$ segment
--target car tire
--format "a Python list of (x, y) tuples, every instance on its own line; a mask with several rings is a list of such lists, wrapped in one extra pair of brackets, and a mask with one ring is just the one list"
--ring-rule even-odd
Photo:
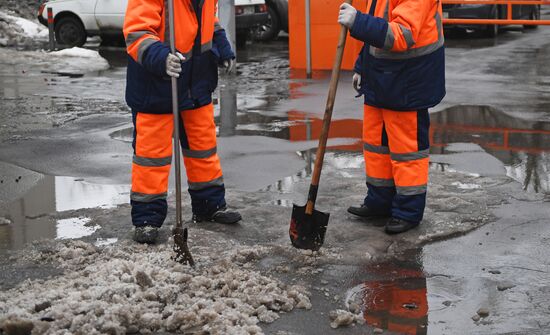
[(86, 43), (87, 35), (83, 25), (82, 24), (79, 19), (73, 16), (65, 16), (58, 20), (55, 25), (55, 36), (57, 44), (64, 47), (81, 47)]
[[(540, 20), (541, 14), (541, 10), (540, 5), (536, 5), (538, 6), (534, 6), (534, 8), (529, 17), (529, 20)], [(538, 27), (539, 26), (533, 25), (524, 25), (524, 29), (537, 29)]]
[[(499, 25), (487, 25), (484, 36), (491, 38), (496, 38), (499, 33), (500, 29)], [(494, 8), (494, 13), (492, 14), (492, 18), (495, 19), (499, 19), (499, 9), (496, 5)]]
[(270, 41), (274, 39), (279, 35), (281, 28), (281, 20), (276, 10), (273, 6), (268, 6), (268, 15), (269, 19), (268, 23), (257, 28), (254, 35), (255, 39), (262, 42), (266, 42)]

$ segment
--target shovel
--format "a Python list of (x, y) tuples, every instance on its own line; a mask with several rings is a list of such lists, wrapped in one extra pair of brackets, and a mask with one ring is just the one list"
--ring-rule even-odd
[[(348, 31), (346, 27), (342, 26), (339, 38), (337, 50), (332, 72), (321, 134), (319, 140), (311, 183), (306, 206), (298, 206), (294, 203), (289, 232), (291, 242), (293, 246), (300, 249), (319, 250), (323, 244), (329, 220), (330, 213), (324, 213), (315, 209), (315, 205), (317, 196), (319, 183), (330, 126), (340, 73), (340, 69)], [(352, 4), (352, 0), (345, 0), (348, 4)]]
[[(194, 266), (195, 264), (187, 243), (188, 237), (188, 228), (187, 223), (183, 226), (181, 202), (181, 170), (180, 139), (179, 130), (180, 124), (180, 120), (178, 100), (177, 78), (171, 77), (172, 105), (174, 119), (173, 140), (173, 146), (175, 165), (176, 195), (176, 224), (173, 231), (174, 237), (174, 249), (175, 255), (174, 260), (180, 263)], [(172, 55), (176, 53), (175, 42), (174, 15), (174, 11), (173, 0), (168, 0), (168, 6), (170, 37), (170, 46)]]

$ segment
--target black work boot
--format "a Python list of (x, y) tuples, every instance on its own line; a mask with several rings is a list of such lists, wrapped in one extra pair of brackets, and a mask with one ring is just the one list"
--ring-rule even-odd
[(401, 219), (391, 217), (386, 224), (385, 228), (385, 232), (389, 235), (402, 233), (412, 229), (418, 226), (420, 222), (414, 222), (408, 221)]
[(156, 243), (159, 235), (159, 229), (158, 227), (150, 226), (141, 226), (139, 227), (135, 227), (134, 233), (133, 240), (139, 243), (152, 244)]
[(348, 213), (364, 218), (385, 218), (390, 217), (390, 214), (384, 214), (377, 212), (375, 212), (367, 207), (367, 206), (363, 204), (359, 207), (357, 207), (351, 206), (347, 209)]
[(203, 215), (193, 214), (193, 222), (197, 223), (204, 222), (214, 222), (222, 224), (234, 224), (242, 220), (242, 216), (237, 212), (228, 210), (225, 206), (213, 212), (211, 215)]

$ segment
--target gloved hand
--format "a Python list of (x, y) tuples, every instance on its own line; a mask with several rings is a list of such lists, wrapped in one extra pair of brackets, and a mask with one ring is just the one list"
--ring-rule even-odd
[(222, 63), (222, 67), (225, 68), (225, 73), (227, 74), (232, 73), (234, 69), (236, 64), (236, 61), (233, 57), (232, 59), (224, 60)]
[(357, 15), (357, 11), (354, 7), (349, 4), (345, 3), (343, 3), (340, 7), (339, 15), (338, 19), (338, 23), (348, 28), (349, 29), (351, 29), (355, 21), (356, 15)]
[(179, 78), (181, 71), (182, 73), (181, 63), (186, 59), (183, 55), (178, 52), (177, 51), (175, 55), (171, 53), (167, 55), (166, 62), (166, 74), (171, 77), (178, 78)]
[(353, 88), (358, 92), (356, 93), (360, 93), (361, 86), (361, 75), (357, 73), (354, 73), (353, 78)]

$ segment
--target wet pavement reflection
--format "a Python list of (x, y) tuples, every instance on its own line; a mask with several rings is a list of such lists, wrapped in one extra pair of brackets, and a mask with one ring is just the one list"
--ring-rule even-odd
[(368, 274), (369, 279), (349, 290), (346, 295), (346, 306), (353, 309), (358, 305), (368, 326), (388, 330), (395, 333), (411, 335), (424, 335), (428, 333), (428, 298), (427, 281), (424, 275), (420, 261), (421, 248), (407, 253), (407, 261), (394, 260), (366, 266), (362, 271)]
[[(40, 239), (56, 239), (79, 238), (90, 235), (99, 227), (88, 226), (90, 218), (79, 215), (77, 210), (90, 208), (108, 208), (128, 202), (129, 194), (129, 186), (123, 185), (102, 185), (88, 183), (82, 180), (68, 177), (43, 176), (34, 183), (30, 181), (32, 185), (20, 198), (14, 201), (3, 199), (0, 203), (0, 253), (8, 250), (21, 249), (28, 243)], [(16, 192), (18, 187), (24, 187), (26, 177), (19, 177), (16, 182), (2, 176), (2, 187)], [(75, 217), (64, 219), (54, 219), (49, 214), (76, 210)]]

